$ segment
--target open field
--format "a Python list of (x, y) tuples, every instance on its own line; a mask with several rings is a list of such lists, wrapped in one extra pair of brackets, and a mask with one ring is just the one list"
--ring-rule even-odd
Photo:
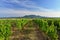
[(0, 40), (60, 40), (60, 19), (58, 18), (55, 19), (51, 18), (43, 18), (39, 19), (41, 18), (32, 19), (24, 18), (17, 19), (13, 18), (15, 19), (0, 19)]

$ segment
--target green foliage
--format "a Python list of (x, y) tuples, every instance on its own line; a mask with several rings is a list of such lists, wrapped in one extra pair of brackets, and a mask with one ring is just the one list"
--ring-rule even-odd
[(52, 23), (52, 20), (47, 20), (49, 27)]
[(59, 24), (58, 30), (60, 30), (60, 21)]
[(58, 40), (57, 28), (57, 26), (56, 28), (53, 24), (49, 27), (48, 36), (49, 36), (53, 39), (51, 40)]
[[(40, 29), (45, 33), (53, 40), (58, 40), (57, 28), (59, 31), (60, 29), (60, 20), (56, 20), (55, 18), (55, 20), (53, 19), (49, 20), (51, 19), (36, 19), (32, 20), (38, 25), (39, 25), (39, 29)], [(25, 19), (16, 19), (14, 20), (0, 20), (0, 40), (8, 40), (8, 38), (11, 34), (11, 27), (15, 26), (16, 27), (20, 29), (20, 31), (29, 20)], [(32, 25), (29, 26), (32, 27)]]
[(41, 19), (39, 20), (37, 19), (36, 18), (34, 22), (37, 24), (39, 24), (39, 28), (51, 38), (51, 40), (58, 40), (57, 27), (59, 24), (59, 22), (52, 20), (47, 20), (43, 19), (45, 20)]
[(16, 21), (18, 22), (16, 23), (18, 28), (21, 30), (23, 27), (23, 26), (29, 21), (25, 19), (21, 19)]
[(59, 26), (59, 21), (55, 20), (54, 21), (54, 26), (60, 27)]
[(16, 27), (20, 29), (20, 31), (23, 27), (28, 21), (27, 19), (20, 19), (10, 20), (6, 19), (8, 20), (0, 20), (0, 40), (8, 40), (9, 36), (12, 34), (11, 29), (11, 27)]
[(1, 20), (0, 23), (0, 38), (5, 39), (11, 35), (11, 26), (8, 21), (4, 20)]

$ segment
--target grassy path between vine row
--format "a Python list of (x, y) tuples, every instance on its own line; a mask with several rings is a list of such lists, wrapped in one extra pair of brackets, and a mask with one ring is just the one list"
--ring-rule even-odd
[(47, 38), (45, 34), (44, 36), (44, 33), (40, 30), (39, 29), (38, 25), (37, 25), (32, 21), (31, 21), (29, 22), (25, 25), (24, 26), (23, 30), (21, 31), (17, 28), (16, 27), (12, 27), (12, 35), (10, 36), (10, 40), (51, 40)]

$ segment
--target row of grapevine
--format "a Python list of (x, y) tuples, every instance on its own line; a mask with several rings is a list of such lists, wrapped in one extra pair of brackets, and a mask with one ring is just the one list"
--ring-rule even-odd
[(27, 19), (16, 19), (14, 20), (0, 20), (0, 40), (9, 40), (9, 36), (12, 34), (11, 29), (11, 27), (15, 26), (16, 27), (20, 29), (20, 31), (23, 27), (28, 21)]
[(21, 20), (17, 20), (17, 27), (21, 30), (23, 27), (29, 20), (25, 19), (19, 19)]
[(0, 40), (8, 40), (8, 38), (11, 34), (11, 25), (9, 21), (5, 20), (0, 20)]
[(58, 40), (57, 27), (56, 25), (58, 24), (54, 23), (56, 21), (52, 20), (48, 20), (40, 19), (35, 19), (34, 22), (39, 25), (39, 28), (46, 34), (52, 39), (50, 40)]

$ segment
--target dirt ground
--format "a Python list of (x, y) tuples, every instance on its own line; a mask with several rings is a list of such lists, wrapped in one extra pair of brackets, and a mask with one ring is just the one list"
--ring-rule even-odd
[(31, 21), (32, 22), (30, 22), (25, 25), (24, 26), (24, 27), (21, 31), (17, 28), (16, 27), (12, 27), (12, 31), (11, 29), (12, 33), (12, 34), (9, 39), (12, 40), (50, 40), (40, 29), (39, 31), (39, 26), (35, 24), (35, 23)]
[(58, 32), (58, 40), (60, 40), (60, 29)]

